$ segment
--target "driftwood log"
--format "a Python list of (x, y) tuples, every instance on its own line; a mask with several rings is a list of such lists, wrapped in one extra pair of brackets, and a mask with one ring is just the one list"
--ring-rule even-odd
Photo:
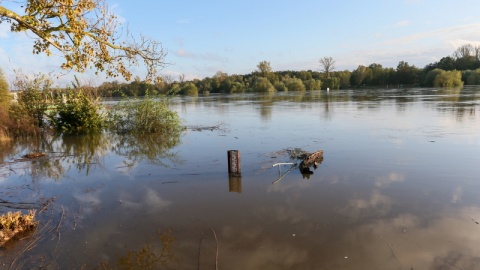
[(310, 169), (310, 167), (313, 166), (315, 170), (318, 166), (323, 160), (323, 150), (319, 150), (309, 155), (303, 159), (299, 166), (299, 169), (303, 176), (309, 178), (310, 175), (314, 173)]

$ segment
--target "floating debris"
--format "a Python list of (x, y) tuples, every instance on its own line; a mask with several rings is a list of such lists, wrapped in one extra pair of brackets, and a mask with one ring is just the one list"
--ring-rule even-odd
[(303, 160), (299, 165), (299, 169), (302, 174), (303, 178), (305, 178), (309, 179), (310, 177), (313, 173), (314, 172), (309, 169), (313, 166), (315, 170), (316, 169), (318, 168), (318, 164), (321, 164), (323, 160), (323, 150), (320, 150), (310, 154), (306, 157)]
[(27, 159), (32, 159), (40, 157), (46, 156), (46, 153), (42, 152), (32, 152), (28, 154), (27, 154), (21, 157)]
[(224, 123), (220, 123), (212, 126), (199, 125), (195, 125), (187, 126), (187, 129), (194, 131), (202, 132), (203, 131), (212, 131), (228, 132), (228, 125)]

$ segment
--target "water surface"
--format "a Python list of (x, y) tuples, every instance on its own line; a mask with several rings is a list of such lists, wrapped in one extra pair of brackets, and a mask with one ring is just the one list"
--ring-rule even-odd
[[(219, 269), (473, 269), (480, 264), (480, 181), (480, 88), (466, 87), (462, 89), (381, 89), (295, 92), (264, 94), (216, 95), (196, 97), (176, 97), (171, 103), (189, 129), (179, 137), (153, 136), (142, 138), (126, 138), (108, 134), (77, 138), (50, 138), (43, 144), (26, 143), (4, 148), (0, 182), (0, 198), (11, 201), (45, 202), (54, 199), (40, 214), (40, 229), (28, 238), (0, 250), (0, 267), (30, 269), (32, 265), (60, 269), (120, 269), (138, 266), (138, 261), (151, 264), (158, 269), (213, 269), (216, 263)], [(324, 160), (311, 175), (302, 175), (296, 167), (276, 182), (291, 166), (272, 167), (277, 162), (300, 163), (288, 154), (294, 151), (324, 151)], [(233, 177), (228, 175), (227, 150), (240, 150), (242, 177)], [(30, 161), (14, 161), (32, 148), (47, 152), (47, 158)]]

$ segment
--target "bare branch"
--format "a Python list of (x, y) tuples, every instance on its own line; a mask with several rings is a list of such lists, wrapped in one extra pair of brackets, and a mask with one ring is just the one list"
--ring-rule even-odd
[(330, 72), (334, 70), (335, 68), (335, 62), (333, 58), (331, 57), (323, 57), (323, 58), (319, 60), (320, 64), (322, 68), (322, 71), (325, 72), (327, 79), (330, 75)]

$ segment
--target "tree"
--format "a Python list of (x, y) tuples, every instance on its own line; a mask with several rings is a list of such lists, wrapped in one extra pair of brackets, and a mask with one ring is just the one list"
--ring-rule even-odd
[(320, 90), (322, 86), (322, 82), (323, 81), (314, 79), (310, 79), (303, 82), (305, 86), (306, 90)]
[(15, 88), (21, 91), (18, 96), (18, 104), (24, 117), (29, 117), (34, 125), (38, 127), (44, 127), (45, 123), (45, 117), (49, 104), (45, 101), (51, 97), (52, 84), (53, 84), (52, 80), (46, 75), (42, 74), (36, 74), (32, 80), (25, 75), (18, 72), (14, 84)]
[(323, 58), (319, 60), (322, 70), (326, 75), (327, 79), (330, 75), (330, 71), (331, 73), (335, 68), (335, 62), (332, 57), (323, 57)]
[(474, 46), (470, 44), (460, 46), (454, 53), (453, 56), (455, 60), (455, 68), (458, 70), (468, 70), (466, 69), (474, 70), (480, 67), (480, 46), (474, 47)]
[(439, 74), (436, 75), (434, 82), (434, 86), (437, 87), (459, 87), (463, 86), (463, 83), (461, 79), (461, 72), (456, 70), (452, 71), (446, 71), (440, 70)]
[(480, 69), (478, 69), (473, 71), (468, 75), (467, 80), (467, 84), (472, 85), (480, 85)]
[(12, 98), (9, 91), (9, 86), (5, 77), (2, 70), (0, 68), (0, 106), (3, 108), (7, 107), (7, 106)]
[(270, 83), (268, 79), (264, 77), (256, 77), (252, 86), (252, 90), (255, 92), (275, 92), (275, 90), (274, 86)]
[(350, 87), (351, 73), (350, 71), (346, 70), (342, 72), (336, 72), (336, 77), (339, 78), (339, 87), (343, 89)]
[(198, 95), (198, 88), (191, 82), (189, 82), (187, 83), (181, 87), (180, 93), (185, 95), (196, 96)]
[(386, 85), (387, 83), (388, 75), (382, 65), (377, 63), (373, 63), (369, 65), (369, 70), (370, 68), (371, 72), (370, 80), (365, 83), (372, 85)]
[(446, 70), (444, 70), (437, 68), (428, 72), (425, 78), (424, 84), (429, 87), (434, 86), (434, 83), (437, 76), (438, 75), (445, 71)]
[(271, 67), (270, 62), (266, 61), (261, 61), (257, 66), (259, 72), (264, 76), (273, 71)]
[(456, 59), (468, 57), (475, 56), (475, 48), (470, 44), (466, 44), (457, 48), (457, 49), (453, 54)]
[(359, 65), (356, 70), (354, 70), (351, 74), (351, 79), (353, 83), (354, 84), (358, 86), (362, 85), (365, 79), (371, 74), (371, 70), (369, 68), (362, 65)]
[(452, 57), (449, 56), (441, 58), (439, 62), (438, 62), (436, 67), (440, 69), (448, 71), (449, 70), (454, 70), (455, 68), (455, 61)]
[(422, 72), (420, 70), (413, 65), (411, 66), (407, 63), (409, 62), (401, 61), (400, 61), (396, 69), (397, 78), (397, 82), (400, 84), (413, 84), (418, 83), (418, 74)]
[(306, 89), (305, 85), (304, 84), (301, 79), (295, 78), (290, 78), (286, 80), (285, 84), (289, 91), (305, 91)]
[[(25, 6), (23, 14), (18, 14), (4, 6), (0, 5), (0, 23), (10, 23), (12, 32), (31, 32), (36, 38), (32, 49), (35, 54), (44, 53), (48, 55), (52, 55), (52, 49), (60, 52), (65, 61), (61, 66), (65, 70), (72, 70), (83, 73), (87, 68), (92, 67), (110, 77), (122, 76), (127, 80), (131, 80), (132, 74), (127, 68), (133, 65), (138, 65), (141, 61), (147, 67), (146, 81), (150, 81), (156, 78), (158, 70), (167, 65), (164, 61), (166, 54), (160, 43), (143, 36), (138, 40), (133, 39), (129, 32), (121, 33), (119, 29), (120, 24), (116, 16), (109, 11), (105, 0), (27, 0)], [(23, 6), (22, 2), (12, 1), (12, 3)]]
[(320, 89), (325, 89), (323, 90), (330, 89), (339, 89), (340, 87), (340, 78), (336, 77), (332, 77), (324, 79), (321, 85), (323, 87)]

